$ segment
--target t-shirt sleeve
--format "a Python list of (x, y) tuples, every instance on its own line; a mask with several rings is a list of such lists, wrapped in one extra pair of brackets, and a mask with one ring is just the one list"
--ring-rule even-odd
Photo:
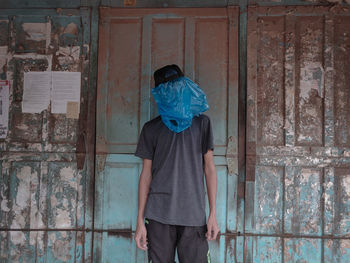
[(153, 158), (154, 153), (153, 138), (152, 133), (149, 129), (148, 130), (146, 125), (144, 125), (141, 131), (135, 154), (135, 156), (139, 157), (143, 159), (147, 159), (152, 160)]
[(207, 117), (203, 119), (203, 123), (202, 138), (202, 153), (203, 155), (207, 153), (209, 149), (210, 150), (214, 150), (214, 142), (212, 126), (209, 117)]

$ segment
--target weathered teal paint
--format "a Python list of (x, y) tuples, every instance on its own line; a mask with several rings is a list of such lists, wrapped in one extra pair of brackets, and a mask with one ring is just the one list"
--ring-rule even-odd
[[(96, 194), (95, 223), (94, 225), (96, 229), (106, 230), (121, 229), (136, 231), (136, 217), (134, 216), (137, 211), (137, 186), (141, 163), (140, 159), (133, 156), (125, 155), (112, 155), (107, 156), (106, 162), (103, 171), (99, 173), (96, 182), (98, 186)], [(120, 202), (116, 202), (115, 200), (120, 200)], [(126, 173), (129, 176), (125, 176)]]
[[(349, 80), (340, 68), (348, 67), (350, 52), (343, 47), (350, 43), (348, 36), (350, 21), (350, 9), (346, 7), (250, 7), (248, 14), (248, 57), (247, 136), (247, 169), (246, 192), (246, 233), (246, 262), (343, 262), (347, 262), (349, 257), (347, 249), (350, 217), (349, 210), (350, 205), (349, 186), (350, 175), (349, 140), (348, 117), (344, 116), (343, 106), (349, 108), (348, 101), (344, 103), (349, 96), (347, 88)], [(341, 253), (347, 254), (348, 258), (344, 259)], [(341, 118), (342, 125), (335, 125)], [(343, 136), (337, 136), (337, 132)]]
[[(91, 31), (90, 45), (88, 45), (90, 55), (89, 70), (90, 70), (88, 79), (89, 83), (89, 94), (88, 98), (90, 107), (88, 109), (87, 127), (91, 130), (85, 134), (86, 146), (87, 153), (94, 153), (88, 155), (87, 171), (90, 176), (86, 177), (87, 192), (86, 193), (85, 200), (86, 204), (90, 204), (88, 211), (85, 216), (86, 224), (86, 228), (91, 230), (95, 228), (94, 223), (95, 192), (95, 177), (96, 175), (95, 170), (96, 156), (95, 154), (96, 150), (95, 146), (96, 140), (96, 105), (97, 83), (98, 46), (98, 35), (99, 11), (97, 5), (93, 5), (91, 12)], [(93, 250), (94, 244), (94, 233), (93, 231), (86, 234), (89, 238), (85, 245), (85, 253), (87, 262), (91, 261), (95, 263)]]
[[(9, 52), (23, 55), (32, 52), (41, 55), (34, 58), (12, 57), (7, 66), (0, 68), (0, 79), (6, 79), (8, 73), (13, 73), (14, 101), (11, 114), (11, 140), (0, 142), (0, 191), (1, 195), (0, 226), (0, 262), (106, 262), (114, 260), (124, 262), (146, 262), (145, 254), (137, 250), (130, 234), (124, 235), (122, 230), (113, 228), (110, 234), (98, 228), (98, 217), (95, 228), (93, 214), (95, 194), (94, 168), (95, 119), (98, 31), (98, 9), (100, 5), (118, 7), (124, 7), (124, 1), (93, 0), (69, 1), (30, 1), (16, 0), (0, 2), (0, 46), (9, 46)], [(219, 214), (221, 231), (227, 229), (227, 235), (221, 236), (219, 242), (211, 245), (214, 257), (223, 262), (295, 262), (299, 260), (310, 262), (349, 262), (350, 240), (345, 235), (350, 232), (348, 194), (345, 187), (348, 183), (349, 151), (345, 121), (331, 119), (336, 111), (326, 99), (325, 104), (325, 147), (296, 147), (291, 151), (289, 147), (294, 134), (288, 133), (286, 137), (287, 147), (273, 148), (256, 148), (260, 156), (255, 160), (257, 170), (255, 182), (245, 178), (246, 168), (244, 161), (244, 138), (239, 141), (238, 177), (229, 176), (225, 171), (226, 160), (222, 154), (215, 157), (220, 175)], [(76, 45), (81, 47), (79, 58), (81, 65), (77, 67), (84, 73), (82, 95), (84, 104), (79, 122), (48, 114), (37, 114), (29, 118), (21, 113), (22, 81), (21, 72), (25, 69), (46, 71), (49, 65), (43, 40), (36, 42), (25, 38), (21, 22), (51, 22), (51, 34), (60, 34), (50, 40), (55, 44), (64, 47)], [(270, 6), (313, 5), (332, 6), (326, 1), (306, 1), (292, 0), (270, 1), (155, 1), (136, 1), (135, 7), (222, 7), (240, 5), (240, 35), (239, 58), (240, 62), (239, 111), (240, 121), (238, 138), (242, 138), (245, 133), (246, 71), (246, 61), (247, 5)], [(336, 66), (335, 72), (326, 71), (325, 87), (332, 87), (330, 77), (337, 73), (339, 84), (348, 64), (342, 62), (339, 58), (349, 56), (340, 49), (348, 42), (343, 38), (334, 53), (325, 49), (324, 68)], [(44, 227), (39, 226), (40, 220), (27, 221), (17, 229), (10, 229), (16, 215), (32, 215), (38, 205), (43, 217)], [(327, 32), (324, 41), (331, 48), (334, 38), (332, 28), (339, 32), (343, 30), (339, 21), (326, 20), (324, 25)], [(19, 193), (27, 196), (31, 188), (34, 201), (15, 211), (18, 189), (23, 189), (28, 189)], [(76, 199), (83, 205), (80, 218), (72, 208), (72, 202), (79, 194), (72, 185), (77, 185), (78, 179), (83, 187), (83, 196)], [(68, 206), (69, 229), (62, 228), (64, 224), (57, 227), (57, 211), (61, 211), (66, 205)], [(124, 159), (123, 152), (111, 158), (128, 164), (121, 169), (130, 169), (135, 166), (139, 167), (140, 163)], [(141, 110), (140, 126), (154, 114), (145, 103)], [(73, 63), (54, 63), (51, 70), (73, 70), (77, 65)], [(77, 35), (69, 33), (60, 33), (60, 26), (66, 27), (71, 22), (77, 25)], [(72, 180), (65, 180), (62, 172), (63, 168), (72, 169), (75, 176)], [(301, 207), (301, 217), (287, 213), (287, 209), (295, 210), (295, 206)], [(310, 181), (304, 181), (305, 167), (311, 164), (314, 168), (307, 171), (310, 175)], [(78, 158), (84, 160), (87, 156), (83, 172), (77, 169)], [(142, 89), (141, 100), (149, 100), (149, 89)], [(292, 199), (295, 189), (302, 191), (299, 201)], [(304, 205), (315, 185), (316, 190), (309, 205)], [(310, 229), (306, 215), (310, 211), (310, 220), (315, 222)], [(58, 204), (52, 205), (51, 196), (58, 196)], [(151, 73), (151, 69), (146, 67), (142, 69), (144, 76)], [(315, 200), (323, 199), (325, 203), (324, 209)], [(17, 245), (11, 241), (20, 240), (24, 237), (25, 242)], [(107, 256), (110, 249), (115, 249), (115, 243), (117, 248), (112, 256)], [(228, 220), (222, 219), (226, 205)], [(283, 184), (286, 179), (292, 183), (287, 188)], [(282, 169), (285, 163), (291, 164), (292, 168)], [(340, 63), (332, 63), (333, 54)], [(28, 181), (23, 181), (23, 174), (29, 175)], [(341, 98), (339, 89), (335, 94), (336, 98)], [(75, 143), (80, 140), (77, 155)], [(123, 225), (134, 225), (130, 222), (124, 220)], [(142, 78), (142, 86), (150, 85)], [(120, 203), (118, 209), (127, 210)], [(287, 44), (293, 46), (293, 38)], [(67, 189), (61, 190), (61, 182)], [(284, 202), (289, 195), (292, 200)], [(116, 167), (107, 169), (111, 173)], [(222, 195), (228, 193), (226, 201)], [(265, 200), (260, 204), (254, 200)], [(288, 70), (285, 78), (290, 79)], [(65, 197), (71, 198), (66, 204)], [(238, 191), (230, 190), (238, 186)], [(102, 191), (98, 187), (96, 195)], [(144, 57), (145, 62), (152, 58)], [(334, 148), (334, 144), (343, 146)], [(96, 181), (100, 174), (96, 172)], [(330, 12), (338, 9), (333, 7)]]
[[(238, 119), (237, 126), (238, 132), (237, 136), (238, 146), (238, 163), (239, 189), (237, 194), (238, 196), (238, 221), (237, 232), (244, 233), (245, 224), (244, 220), (245, 216), (245, 199), (244, 195), (245, 189), (245, 149), (246, 133), (245, 129), (246, 123), (246, 102), (247, 70), (247, 59), (246, 61), (247, 49), (246, 47), (247, 43), (247, 33), (246, 35), (247, 27), (247, 1), (239, 1), (240, 6), (239, 25), (239, 68), (240, 66), (239, 75), (239, 82), (238, 101), (237, 99), (238, 107)], [(243, 246), (239, 248), (243, 251)], [(243, 242), (238, 244), (243, 245)]]
[(40, 8), (40, 9), (44, 8), (48, 9), (49, 8), (78, 8), (82, 6), (81, 2), (85, 2), (78, 0), (66, 1), (54, 0), (56, 1), (42, 0), (31, 1), (15, 0), (16, 1), (8, 0), (1, 0), (1, 8), (17, 8), (15, 9), (23, 8), (28, 9), (28, 12), (31, 13), (40, 10), (35, 10), (35, 8)]
[[(235, 239), (237, 232), (237, 184), (238, 180), (237, 155), (238, 77), (238, 8), (204, 9), (151, 9), (115, 10), (106, 8), (101, 10), (99, 73), (99, 82), (97, 106), (97, 157), (96, 178), (95, 229), (104, 234), (95, 234), (94, 243), (94, 257), (96, 261), (104, 261), (110, 257), (123, 262), (135, 262), (141, 251), (127, 255), (110, 254), (105, 248), (105, 244), (114, 244), (113, 252), (118, 250), (117, 243), (109, 241), (120, 235), (130, 251), (135, 249), (135, 243), (127, 240), (131, 239), (136, 227), (137, 207), (137, 188), (138, 178), (141, 171), (141, 160), (133, 156), (141, 127), (147, 121), (157, 115), (156, 106), (149, 94), (153, 85), (152, 72), (157, 68), (170, 63), (178, 63), (184, 70), (186, 75), (198, 82), (206, 93), (211, 108), (207, 113), (212, 119), (215, 138), (215, 162), (218, 174), (217, 217), (222, 235), (218, 238), (217, 242), (211, 242), (210, 247), (213, 262), (225, 262), (227, 255), (231, 255), (226, 261), (234, 261)], [(212, 60), (212, 65), (206, 62)]]
[[(7, 47), (7, 51), (0, 55), (6, 58), (5, 66), (1, 65), (1, 78), (10, 80), (11, 84), (10, 88), (11, 100), (9, 119), (10, 131), (6, 140), (0, 140), (1, 155), (0, 216), (0, 262), (82, 262), (91, 260), (91, 234), (84, 230), (91, 227), (91, 219), (89, 225), (87, 218), (91, 218), (92, 210), (90, 210), (87, 196), (94, 196), (87, 190), (91, 174), (84, 163), (86, 156), (94, 158), (92, 145), (86, 150), (84, 140), (77, 141), (83, 135), (92, 137), (87, 126), (88, 95), (95, 92), (89, 92), (90, 14), (90, 9), (17, 9), (0, 9), (1, 29), (2, 34), (0, 44), (2, 48)], [(35, 114), (22, 113), (21, 106), (23, 91), (23, 71), (65, 70), (82, 72), (82, 80), (80, 112), (80, 120), (68, 119), (61, 115), (53, 115), (48, 110)]]

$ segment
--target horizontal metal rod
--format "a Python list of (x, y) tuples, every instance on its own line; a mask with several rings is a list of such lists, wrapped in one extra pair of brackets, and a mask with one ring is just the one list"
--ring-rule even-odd
[[(224, 233), (219, 233), (220, 236), (237, 237), (235, 236), (256, 237), (269, 237), (292, 238), (300, 238), (323, 239), (343, 239), (350, 240), (350, 236), (337, 236), (325, 235), (321, 236), (313, 235), (291, 234), (287, 233), (279, 234), (262, 234), (252, 233), (230, 232)], [(20, 231), (24, 232), (41, 231), (79, 231), (90, 232), (101, 233), (106, 232), (112, 234), (134, 234), (135, 231), (128, 229), (94, 229), (94, 230), (87, 228), (78, 228), (74, 229), (66, 228), (44, 228), (40, 229), (36, 228), (27, 229), (23, 229), (13, 228), (15, 229), (7, 228), (0, 228), (0, 231)]]

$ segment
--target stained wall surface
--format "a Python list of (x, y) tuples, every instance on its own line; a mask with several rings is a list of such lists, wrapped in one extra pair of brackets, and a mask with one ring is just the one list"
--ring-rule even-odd
[[(9, 132), (7, 138), (0, 140), (0, 175), (0, 196), (1, 200), (0, 215), (0, 262), (81, 262), (89, 258), (91, 234), (84, 230), (91, 227), (89, 216), (90, 207), (87, 200), (92, 196), (88, 187), (90, 176), (86, 153), (88, 130), (88, 93), (90, 30), (90, 11), (86, 9), (46, 10), (24, 9), (26, 10), (0, 10), (0, 78), (10, 80)], [(82, 73), (81, 86), (80, 114), (78, 119), (67, 118), (65, 114), (52, 114), (49, 107), (40, 113), (22, 113), (24, 73), (30, 71), (65, 71)]]
[(331, 8), (315, 7), (250, 7), (248, 15), (248, 69), (247, 122), (247, 171), (245, 209), (246, 226), (246, 261), (279, 262), (349, 262), (350, 206), (350, 182), (349, 99), (350, 78), (346, 71), (349, 67), (350, 55), (350, 9), (338, 7)]
[[(238, 7), (225, 8), (139, 9), (132, 10), (105, 8), (101, 9), (100, 39), (98, 80), (97, 103), (97, 166), (95, 186), (96, 191), (95, 206), (95, 227), (101, 231), (94, 236), (94, 261), (103, 261), (112, 257), (115, 261), (136, 262), (148, 262), (144, 252), (136, 249), (133, 239), (136, 227), (138, 178), (142, 167), (142, 160), (134, 156), (139, 134), (145, 122), (158, 115), (156, 105), (150, 94), (154, 84), (152, 74), (155, 70), (165, 65), (176, 63), (184, 70), (184, 74), (197, 82), (206, 93), (210, 108), (206, 113), (211, 119), (215, 140), (214, 157), (218, 173), (218, 194), (217, 215), (222, 235), (217, 242), (211, 242), (212, 262), (235, 262), (235, 256), (226, 256), (235, 249), (237, 230), (242, 223), (243, 214), (240, 213), (239, 199), (237, 195), (238, 183), (237, 153), (238, 87)], [(127, 255), (123, 252), (126, 248), (130, 251)]]
[[(193, 78), (200, 83), (208, 94), (212, 107), (211, 116), (215, 124), (216, 144), (215, 160), (219, 175), (218, 214), (221, 236), (211, 244), (212, 262), (350, 262), (350, 87), (349, 71), (350, 65), (350, 11), (346, 1), (288, 1), (179, 1), (95, 0), (47, 1), (0, 0), (0, 79), (10, 80), (9, 134), (5, 140), (0, 139), (0, 262), (147, 262), (145, 253), (137, 250), (134, 242), (137, 184), (141, 160), (131, 156), (142, 124), (157, 113), (149, 93), (152, 84), (152, 70), (174, 59)], [(26, 71), (61, 71), (82, 72), (82, 81), (79, 119), (72, 119), (60, 114), (52, 114), (49, 108), (38, 114), (22, 113), (23, 77)], [(99, 6), (125, 8), (163, 8), (157, 13), (142, 15), (125, 10), (124, 17), (116, 17), (108, 21), (99, 18)], [(115, 44), (105, 63), (97, 62), (99, 27), (116, 33), (103, 43)], [(216, 13), (169, 14), (166, 7), (228, 7), (232, 10)], [(97, 69), (107, 73), (97, 80)], [(131, 85), (138, 87), (132, 91), (123, 87)], [(95, 104), (99, 111), (95, 122)], [(107, 66), (118, 70), (109, 72)], [(107, 48), (100, 44), (100, 51)]]

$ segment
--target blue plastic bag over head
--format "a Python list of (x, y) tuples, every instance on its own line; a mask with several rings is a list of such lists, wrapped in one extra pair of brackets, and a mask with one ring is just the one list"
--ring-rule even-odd
[(158, 106), (158, 111), (164, 124), (171, 130), (177, 133), (181, 132), (191, 126), (193, 117), (199, 115), (209, 109), (209, 106), (207, 102), (206, 96), (199, 86), (187, 77), (180, 77), (173, 80), (160, 84), (152, 89), (153, 96)]

